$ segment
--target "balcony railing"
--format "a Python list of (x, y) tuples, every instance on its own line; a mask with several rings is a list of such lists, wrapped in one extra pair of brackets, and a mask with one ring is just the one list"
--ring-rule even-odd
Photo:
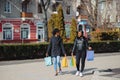
[(84, 15), (79, 15), (79, 17), (77, 18), (84, 19), (88, 19), (88, 16)]
[(26, 17), (30, 18), (33, 17), (33, 13), (25, 12), (21, 12), (21, 17)]

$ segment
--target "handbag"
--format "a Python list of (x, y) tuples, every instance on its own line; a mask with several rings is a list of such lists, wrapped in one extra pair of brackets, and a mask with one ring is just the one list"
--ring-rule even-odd
[(44, 58), (45, 62), (46, 67), (47, 66), (51, 66), (53, 63), (52, 62), (52, 58), (50, 57), (46, 57)]
[(94, 51), (92, 50), (87, 50), (87, 61), (93, 61), (94, 59)]
[(70, 61), (70, 66), (72, 67), (76, 67), (76, 60), (74, 56), (73, 55)]
[(61, 66), (64, 67), (68, 67), (68, 62), (66, 57), (63, 57)]

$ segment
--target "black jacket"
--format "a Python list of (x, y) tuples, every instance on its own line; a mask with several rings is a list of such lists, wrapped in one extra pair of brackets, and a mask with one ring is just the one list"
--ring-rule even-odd
[(84, 37), (77, 37), (75, 40), (74, 45), (72, 51), (72, 53), (75, 53), (79, 51), (80, 50), (87, 50), (88, 46), (88, 42), (86, 38)]
[(50, 43), (47, 50), (47, 53), (51, 53), (52, 58), (53, 57), (60, 56), (62, 52), (64, 54), (65, 54), (65, 50), (63, 44), (62, 38), (61, 37), (57, 37), (53, 36), (50, 41)]

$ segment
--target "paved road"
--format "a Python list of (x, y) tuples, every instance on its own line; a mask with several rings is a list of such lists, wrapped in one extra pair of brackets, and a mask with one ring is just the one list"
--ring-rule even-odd
[[(120, 53), (112, 53), (112, 55), (108, 53), (106, 54), (96, 54), (95, 60), (90, 62), (86, 61), (85, 75), (82, 77), (76, 76), (74, 75), (76, 71), (76, 68), (73, 67), (63, 68), (63, 74), (56, 77), (55, 75), (54, 77), (54, 73), (53, 66), (48, 66), (50, 67), (45, 66), (44, 61), (40, 59), (34, 60), (28, 60), (12, 61), (4, 61), (0, 62), (0, 80), (120, 80)], [(112, 71), (113, 72), (108, 72), (107, 69), (111, 69)], [(94, 74), (91, 73), (94, 71)], [(105, 71), (107, 72), (102, 72)]]

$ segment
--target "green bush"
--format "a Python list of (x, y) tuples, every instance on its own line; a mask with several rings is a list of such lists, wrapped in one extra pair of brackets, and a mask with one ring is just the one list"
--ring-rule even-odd
[[(45, 57), (45, 54), (47, 49), (48, 43), (46, 44), (31, 44), (27, 45), (29, 44), (19, 45), (14, 45), (16, 44), (12, 45), (0, 45), (0, 60), (5, 60), (20, 59), (30, 59), (37, 58), (41, 58)], [(92, 47), (96, 53), (112, 52), (116, 52), (120, 51), (120, 41), (108, 41), (110, 42), (106, 41), (101, 41), (103, 42), (91, 42), (89, 43)], [(71, 55), (72, 47), (73, 47), (73, 43), (66, 43), (64, 44), (67, 55)]]
[(47, 48), (47, 44), (31, 44), (29, 45), (25, 44), (23, 45), (0, 45), (0, 59), (9, 59), (7, 60), (12, 59), (22, 59), (37, 58), (44, 57), (45, 55), (46, 50)]
[(111, 40), (118, 40), (119, 36), (119, 32), (117, 31), (102, 31), (98, 32), (95, 31), (91, 32), (91, 40), (94, 41), (98, 41)]
[(117, 40), (118, 38), (118, 32), (114, 31), (110, 31), (108, 32), (102, 32), (100, 38), (101, 36), (101, 40)]
[(109, 52), (119, 52), (120, 50), (120, 41), (102, 41), (98, 42), (90, 42), (91, 47), (92, 46), (96, 53), (100, 53)]

